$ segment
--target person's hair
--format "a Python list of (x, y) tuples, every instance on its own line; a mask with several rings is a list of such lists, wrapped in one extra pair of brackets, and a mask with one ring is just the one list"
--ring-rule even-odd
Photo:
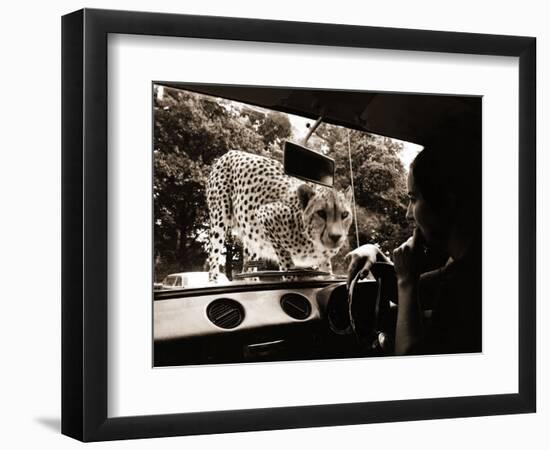
[(415, 185), (426, 202), (437, 212), (444, 212), (452, 203), (455, 215), (451, 218), (459, 227), (461, 232), (472, 234), (481, 233), (481, 154), (479, 142), (460, 143), (447, 141), (437, 144), (428, 145), (417, 155), (411, 165), (411, 169)]

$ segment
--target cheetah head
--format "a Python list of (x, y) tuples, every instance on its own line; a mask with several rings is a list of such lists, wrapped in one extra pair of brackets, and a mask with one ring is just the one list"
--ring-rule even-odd
[(346, 240), (348, 232), (352, 222), (351, 206), (352, 198), (352, 191), (350, 187), (343, 193), (331, 188), (320, 187), (316, 189), (307, 184), (303, 184), (298, 187), (297, 193), (299, 201), (302, 208), (302, 215), (307, 237), (318, 247), (330, 250), (339, 250)]

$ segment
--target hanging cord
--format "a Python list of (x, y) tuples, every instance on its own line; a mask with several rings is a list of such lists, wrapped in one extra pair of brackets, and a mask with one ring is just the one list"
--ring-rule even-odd
[(354, 181), (352, 163), (351, 154), (350, 131), (349, 128), (347, 131), (348, 149), (349, 162), (351, 179), (352, 194), (352, 198), (354, 217), (355, 229), (356, 235), (357, 247), (360, 247), (359, 236), (356, 208), (355, 196)]

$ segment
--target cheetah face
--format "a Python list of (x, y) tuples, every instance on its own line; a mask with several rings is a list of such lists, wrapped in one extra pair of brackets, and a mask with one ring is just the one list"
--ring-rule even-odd
[(331, 250), (338, 250), (345, 242), (352, 220), (351, 208), (352, 194), (351, 186), (344, 193), (328, 188), (319, 188), (315, 190), (308, 185), (304, 184), (298, 187), (298, 196), (303, 209), (302, 216), (306, 235), (316, 246)]

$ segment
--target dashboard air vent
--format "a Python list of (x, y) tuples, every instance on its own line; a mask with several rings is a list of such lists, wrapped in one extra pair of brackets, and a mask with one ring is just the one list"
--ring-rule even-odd
[(307, 318), (311, 313), (311, 305), (307, 298), (301, 295), (294, 293), (289, 293), (284, 295), (281, 299), (281, 306), (284, 312), (289, 316), (295, 319), (299, 320), (303, 320)]
[(244, 311), (240, 303), (230, 299), (222, 298), (214, 301), (207, 306), (207, 315), (210, 321), (221, 328), (228, 329), (234, 328), (241, 324), (244, 318)]

